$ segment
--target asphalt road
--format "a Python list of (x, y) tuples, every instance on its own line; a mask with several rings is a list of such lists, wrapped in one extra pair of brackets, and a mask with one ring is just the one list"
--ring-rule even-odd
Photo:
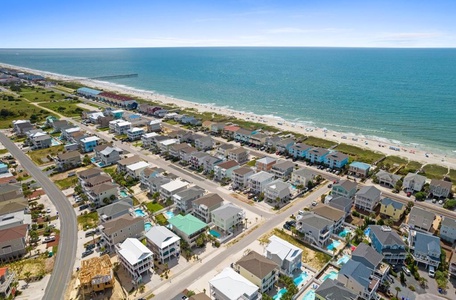
[(77, 224), (76, 215), (73, 208), (65, 195), (57, 187), (13, 142), (2, 133), (0, 133), (0, 141), (28, 172), (42, 187), (58, 211), (61, 224), (60, 229), (60, 237), (57, 254), (53, 271), (45, 292), (43, 299), (47, 300), (64, 299), (64, 295), (71, 278), (76, 256), (77, 238)]

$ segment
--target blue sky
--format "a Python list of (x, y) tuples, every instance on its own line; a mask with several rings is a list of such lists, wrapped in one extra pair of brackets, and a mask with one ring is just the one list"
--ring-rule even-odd
[(189, 0), (185, 1), (169, 0), (119, 1), (91, 0), (67, 1), (63, 0), (31, 1), (2, 0), (0, 14), (0, 25), (2, 29), (0, 48), (69, 48), (136, 47), (227, 46), (317, 46), (340, 47), (456, 47), (456, 0), (379, 0), (349, 1), (303, 0), (299, 1), (285, 0), (278, 1), (258, 0)]

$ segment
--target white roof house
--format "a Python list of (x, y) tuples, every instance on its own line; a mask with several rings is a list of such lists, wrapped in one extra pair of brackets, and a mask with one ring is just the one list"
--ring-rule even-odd
[(68, 134), (74, 133), (75, 132), (79, 132), (81, 130), (80, 127), (73, 127), (71, 128), (65, 129), (64, 131)]
[(133, 170), (131, 171), (136, 172), (137, 170), (141, 170), (145, 168), (150, 166), (150, 164), (144, 161), (140, 161), (140, 162), (135, 163), (127, 166), (127, 170)]
[(168, 140), (161, 141), (160, 144), (162, 144), (164, 146), (168, 146), (178, 143), (178, 140), (176, 139), (166, 139)]
[(293, 271), (301, 267), (302, 249), (301, 249), (282, 239), (274, 235), (269, 238), (270, 242), (266, 248), (265, 255), (268, 258), (276, 262), (280, 266), (281, 270), (287, 274), (292, 274)]
[(170, 182), (162, 186), (161, 188), (171, 193), (187, 186), (188, 186), (188, 182), (185, 182), (178, 179), (175, 180)]
[(101, 112), (95, 112), (90, 114), (87, 116), (91, 119), (94, 119), (95, 120), (99, 118), (100, 117), (104, 117), (104, 114)]
[(239, 299), (256, 299), (255, 296), (257, 293), (260, 297), (259, 292), (258, 293), (259, 288), (241, 275), (236, 272), (231, 268), (227, 267), (220, 273), (213, 278), (209, 283), (211, 291), (211, 295), (215, 296), (215, 298), (220, 299), (238, 300)]
[(146, 234), (146, 238), (151, 242), (161, 249), (165, 248), (174, 243), (179, 241), (181, 238), (168, 229), (164, 226), (153, 226)]
[(139, 263), (152, 256), (152, 252), (137, 239), (133, 238), (128, 238), (120, 245), (120, 249), (118, 252), (132, 267), (138, 263)]
[(142, 137), (147, 138), (152, 138), (159, 135), (158, 133), (154, 132), (149, 132), (151, 133), (146, 133), (142, 135)]
[(86, 143), (100, 140), (100, 138), (96, 136), (89, 136), (91, 137), (84, 138), (80, 140), (82, 143)]
[(117, 122), (117, 126), (120, 127), (127, 126), (131, 126), (131, 122), (125, 121), (120, 121), (122, 122)]

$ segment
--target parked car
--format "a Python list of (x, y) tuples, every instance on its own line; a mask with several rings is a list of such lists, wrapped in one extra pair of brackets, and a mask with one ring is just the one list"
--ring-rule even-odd
[(411, 274), (410, 270), (405, 266), (404, 267), (403, 265), (402, 270), (407, 276), (410, 276)]
[(96, 245), (94, 244), (90, 244), (86, 246), (86, 250), (90, 250), (94, 249)]
[(428, 273), (431, 278), (434, 278), (435, 276), (435, 268), (433, 266), (429, 266), (429, 271)]
[(432, 203), (436, 203), (438, 201), (436, 199), (432, 199)]
[(43, 242), (43, 243), (47, 243), (50, 242), (55, 241), (56, 237), (55, 239), (55, 236), (48, 236), (50, 237), (46, 237)]
[(92, 236), (96, 234), (96, 231), (89, 231), (85, 233), (85, 237), (87, 237)]
[(317, 204), (316, 200), (315, 202), (314, 200), (312, 203), (312, 206), (316, 206)]
[(411, 196), (411, 192), (407, 192), (407, 197), (410, 197)]
[(439, 200), (438, 203), (439, 204), (441, 205), (445, 202), (443, 200)]
[(95, 250), (87, 250), (83, 252), (82, 253), (82, 258), (83, 258), (95, 252), (93, 251)]
[(327, 188), (328, 186), (328, 188), (332, 188), (332, 184), (328, 184)]
[(291, 230), (291, 226), (286, 222), (285, 224), (284, 222), (283, 228), (287, 230)]

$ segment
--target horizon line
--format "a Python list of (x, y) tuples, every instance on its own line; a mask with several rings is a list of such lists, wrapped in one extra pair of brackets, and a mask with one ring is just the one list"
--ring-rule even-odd
[(248, 46), (244, 45), (234, 46), (227, 45), (223, 46), (150, 46), (114, 47), (47, 47), (49, 48), (31, 47), (20, 48), (16, 47), (4, 47), (0, 48), (0, 50), (82, 50), (105, 49), (158, 49), (181, 48), (314, 48), (337, 49), (403, 49), (456, 49), (456, 46), (450, 47), (429, 46), (425, 47), (404, 47), (382, 46), (384, 47), (376, 46)]

